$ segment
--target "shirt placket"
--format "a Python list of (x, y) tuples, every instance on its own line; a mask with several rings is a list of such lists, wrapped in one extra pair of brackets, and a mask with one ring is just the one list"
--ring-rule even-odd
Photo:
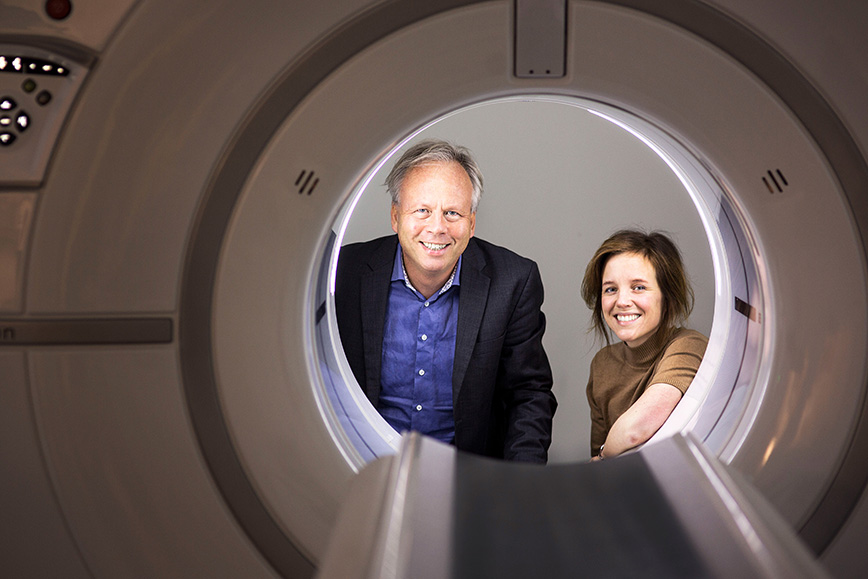
[(432, 321), (435, 302), (430, 300), (425, 300), (420, 305), (419, 322), (416, 334), (416, 367), (414, 383), (414, 416), (419, 416), (422, 420), (422, 416), (432, 409), (435, 386), (433, 382), (435, 377), (434, 364), (435, 329)]

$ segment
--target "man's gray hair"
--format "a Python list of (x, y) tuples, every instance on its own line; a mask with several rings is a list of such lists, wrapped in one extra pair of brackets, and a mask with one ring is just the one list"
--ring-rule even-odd
[(423, 165), (446, 162), (456, 162), (465, 170), (472, 184), (471, 209), (472, 214), (476, 212), (483, 189), (483, 178), (480, 170), (469, 149), (442, 140), (430, 139), (418, 143), (409, 148), (401, 157), (392, 169), (385, 182), (387, 190), (391, 197), (392, 205), (398, 205), (400, 201), (399, 195), (403, 182), (410, 170)]

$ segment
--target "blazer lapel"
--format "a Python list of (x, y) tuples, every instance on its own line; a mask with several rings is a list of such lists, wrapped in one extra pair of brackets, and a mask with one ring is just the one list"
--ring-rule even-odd
[(478, 250), (472, 239), (463, 255), (460, 288), (458, 323), (452, 380), (453, 392), (453, 404), (457, 403), (459, 393), (465, 377), (476, 341), (487, 301), (490, 282), (490, 278), (482, 272), (486, 264), (482, 255)]
[(362, 326), (367, 386), (365, 390), (369, 399), (377, 407), (380, 390), (380, 379), (385, 320), (392, 266), (397, 248), (397, 236), (394, 236), (391, 242), (382, 244), (371, 256), (368, 262), (369, 269), (362, 277), (361, 284)]

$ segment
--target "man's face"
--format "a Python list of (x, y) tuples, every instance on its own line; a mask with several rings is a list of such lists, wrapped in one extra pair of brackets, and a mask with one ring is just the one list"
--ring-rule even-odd
[(474, 233), (475, 227), (475, 213), (471, 213), (472, 182), (464, 169), (456, 161), (419, 166), (411, 170), (406, 176), (399, 194), (399, 204), (391, 207), (391, 221), (393, 230), (397, 233), (403, 251), (405, 268), (412, 284), (428, 298), (445, 283)]

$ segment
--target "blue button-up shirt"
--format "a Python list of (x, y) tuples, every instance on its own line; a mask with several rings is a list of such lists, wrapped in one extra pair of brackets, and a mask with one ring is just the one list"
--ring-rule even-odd
[(394, 262), (389, 293), (384, 335), (381, 375), (381, 389), (377, 410), (397, 432), (415, 430), (447, 443), (454, 441), (454, 423), (452, 393), (452, 373), (456, 340), (459, 298), (460, 258), (450, 278), (439, 292), (426, 300), (411, 284), (404, 269), (400, 244)]

